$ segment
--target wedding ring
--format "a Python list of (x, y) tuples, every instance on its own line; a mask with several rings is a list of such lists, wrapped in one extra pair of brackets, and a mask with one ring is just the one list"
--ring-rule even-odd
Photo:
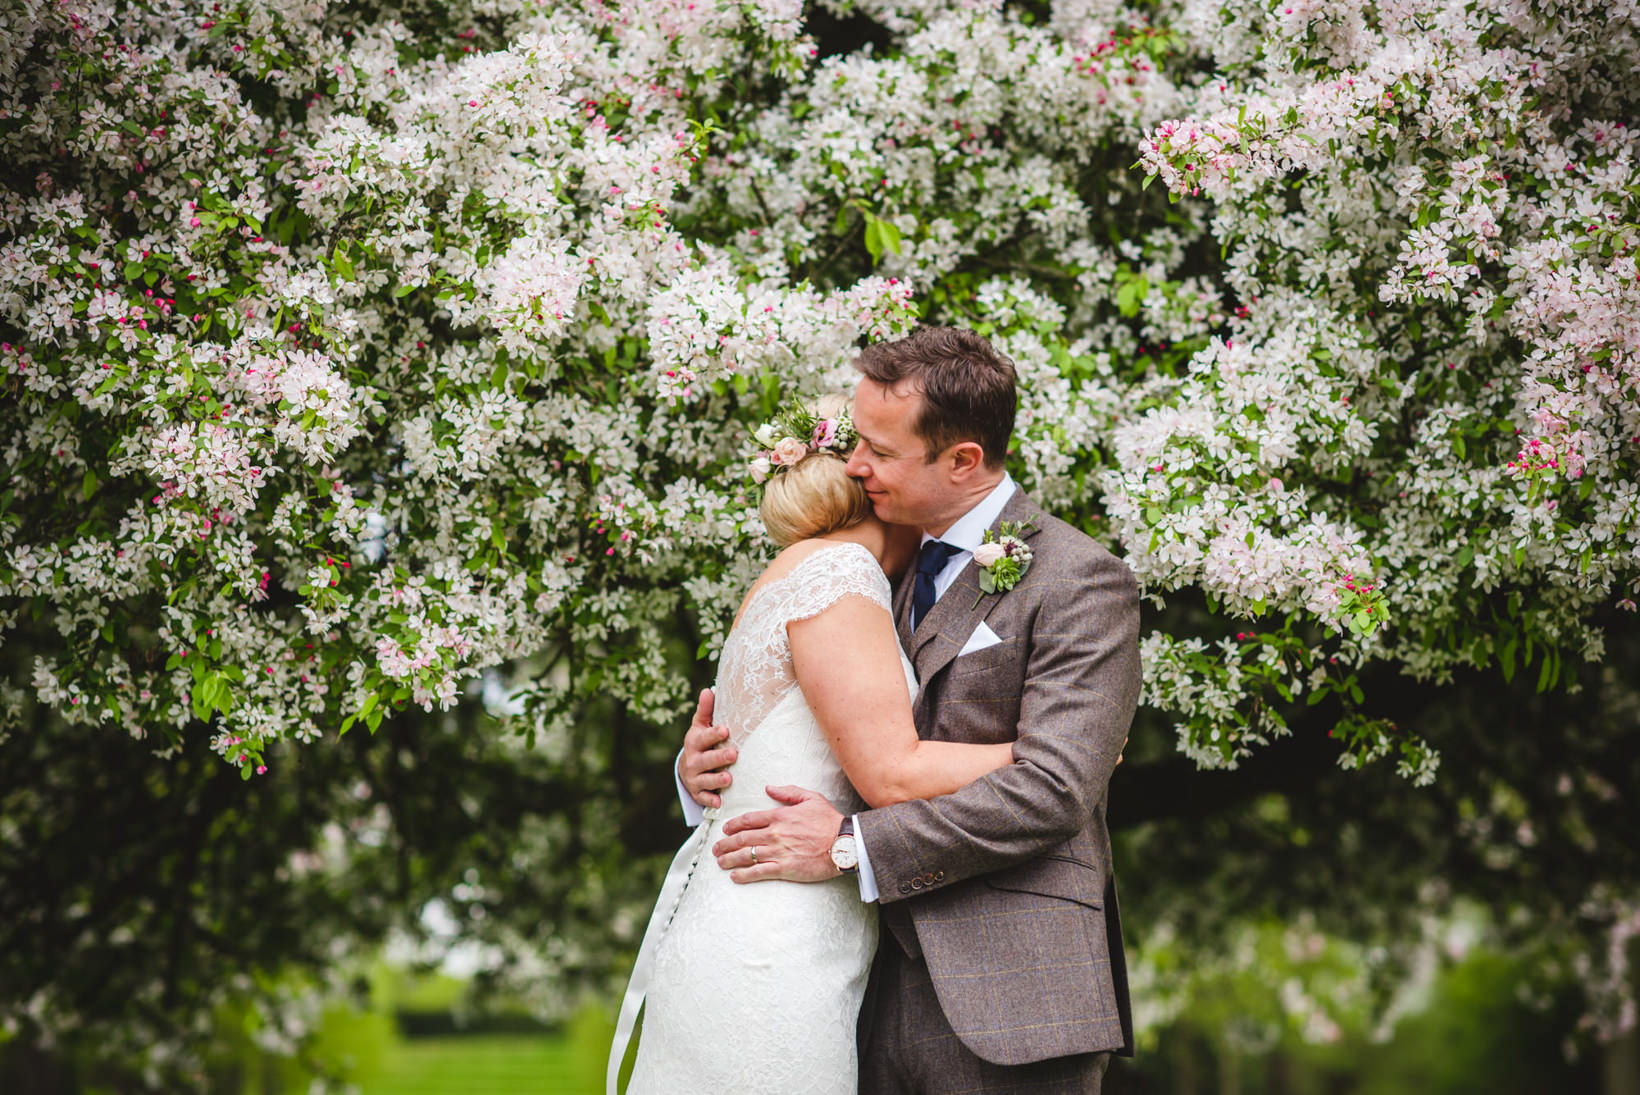
[(758, 856), (757, 847), (755, 844), (751, 849), (751, 861), (752, 865), (756, 865), (758, 861)]

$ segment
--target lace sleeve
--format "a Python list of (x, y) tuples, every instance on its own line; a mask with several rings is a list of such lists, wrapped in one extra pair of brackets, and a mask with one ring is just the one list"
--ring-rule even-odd
[(783, 607), (783, 622), (810, 618), (822, 612), (845, 596), (859, 594), (891, 613), (891, 589), (887, 578), (873, 554), (861, 544), (843, 543), (821, 548), (801, 561), (791, 572), (787, 583), (788, 601)]

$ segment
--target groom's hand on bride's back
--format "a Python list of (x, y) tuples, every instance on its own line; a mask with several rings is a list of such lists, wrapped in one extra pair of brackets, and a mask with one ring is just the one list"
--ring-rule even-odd
[(820, 793), (793, 786), (772, 786), (765, 789), (770, 798), (785, 805), (778, 808), (745, 813), (730, 819), (723, 827), (723, 837), (711, 849), (721, 868), (730, 871), (733, 882), (743, 883), (775, 879), (800, 882), (822, 881), (838, 876), (839, 870), (830, 857), (843, 815)]
[(683, 749), (678, 762), (677, 774), (686, 792), (695, 802), (704, 807), (716, 807), (722, 803), (717, 793), (732, 784), (732, 777), (725, 769), (738, 758), (738, 750), (727, 743), (730, 733), (729, 727), (712, 725), (714, 695), (711, 689), (701, 691), (696, 711), (686, 735)]

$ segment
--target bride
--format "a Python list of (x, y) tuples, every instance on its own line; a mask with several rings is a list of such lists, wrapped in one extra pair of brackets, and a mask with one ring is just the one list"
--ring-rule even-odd
[(949, 793), (1012, 761), (1012, 746), (919, 741), (913, 722), (914, 675), (898, 644), (891, 616), (889, 578), (910, 564), (921, 534), (878, 521), (863, 486), (843, 470), (855, 437), (845, 401), (814, 413), (797, 404), (756, 434), (765, 451), (751, 462), (751, 475), (765, 486), (759, 511), (771, 538), (782, 550), (748, 591), (723, 648), (715, 689), (717, 722), (732, 728), (737, 778), (679, 851), (662, 887), (627, 992), (608, 1066), (607, 1092), (613, 1095), (638, 1009), (644, 1005), (644, 1022), (628, 1095), (811, 1093), (856, 1094), (856, 1021), (878, 936), (876, 912), (860, 898), (851, 859), (838, 851), (839, 877), (818, 886), (780, 881), (740, 887), (707, 851), (728, 818), (774, 804), (760, 789), (784, 783), (817, 789), (847, 816), (860, 808)]

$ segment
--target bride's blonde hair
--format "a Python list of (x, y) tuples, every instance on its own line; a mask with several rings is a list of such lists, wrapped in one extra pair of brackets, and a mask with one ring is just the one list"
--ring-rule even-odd
[[(760, 507), (762, 521), (771, 539), (782, 548), (802, 540), (857, 526), (873, 515), (871, 503), (862, 483), (845, 472), (846, 460), (834, 453), (822, 450), (810, 453), (796, 464), (779, 470), (771, 476), (765, 485)], [(816, 410), (823, 416), (832, 417), (847, 409), (846, 397), (833, 395), (822, 398)]]

